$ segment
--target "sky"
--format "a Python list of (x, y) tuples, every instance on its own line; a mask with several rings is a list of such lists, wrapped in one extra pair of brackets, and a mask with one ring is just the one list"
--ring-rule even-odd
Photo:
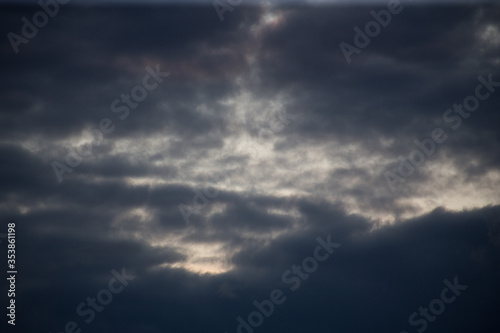
[[(500, 8), (495, 1), (359, 1), (191, 1), (74, 1), (66, 4), (62, 1), (0, 2), (0, 72), (0, 230), (1, 268), (7, 277), (8, 228), (15, 223), (15, 325), (2, 313), (1, 332), (238, 332), (391, 332), (398, 333), (494, 331), (498, 327), (500, 255)], [(5, 314), (10, 301), (11, 280), (2, 280), (0, 297)]]

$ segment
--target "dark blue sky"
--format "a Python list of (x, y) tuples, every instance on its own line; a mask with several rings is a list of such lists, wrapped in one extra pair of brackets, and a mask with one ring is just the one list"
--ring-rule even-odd
[[(325, 5), (318, 1), (289, 5), (224, 2), (226, 10), (216, 9), (212, 3), (119, 6), (115, 0), (101, 6), (75, 1), (70, 4), (47, 7), (45, 15), (40, 6), (1, 5), (0, 148), (0, 233), (7, 233), (7, 222), (16, 221), (17, 301), (15, 329), (2, 319), (2, 332), (78, 332), (238, 332), (350, 332), (490, 332), (497, 327), (500, 267), (500, 113), (500, 7), (492, 2), (460, 2), (426, 5), (392, 1), (353, 5)], [(6, 308), (8, 284), (4, 279), (0, 300)], [(0, 247), (7, 256), (7, 242), (0, 242)]]

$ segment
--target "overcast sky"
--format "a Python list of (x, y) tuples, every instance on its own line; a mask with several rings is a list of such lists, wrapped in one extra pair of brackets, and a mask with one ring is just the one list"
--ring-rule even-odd
[[(0, 102), (0, 233), (7, 233), (7, 222), (16, 222), (16, 261), (18, 266), (15, 329), (1, 313), (3, 332), (66, 332), (80, 332), (241, 332), (488, 332), (498, 330), (500, 250), (500, 7), (489, 1), (444, 1), (430, 5), (369, 1), (364, 5), (316, 5), (336, 1), (295, 1), (301, 5), (274, 5), (269, 2), (231, 2), (172, 5), (177, 1), (150, 1), (169, 5), (118, 6), (132, 1), (107, 1), (111, 6), (82, 6), (78, 2), (48, 7), (49, 16), (38, 6), (0, 5), (1, 55)], [(276, 289), (273, 314), (249, 315), (259, 309), (252, 302), (269, 300)], [(93, 309), (86, 299), (111, 295), (112, 300)], [(6, 308), (8, 284), (3, 280), (1, 306)], [(6, 270), (7, 242), (2, 240), (2, 268)], [(261, 318), (263, 322), (255, 327), (248, 323)], [(432, 304), (430, 314), (419, 313)]]

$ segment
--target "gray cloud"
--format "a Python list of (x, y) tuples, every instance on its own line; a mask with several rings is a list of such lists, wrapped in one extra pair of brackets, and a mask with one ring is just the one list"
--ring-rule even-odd
[[(241, 4), (220, 21), (213, 7), (189, 5), (141, 6), (99, 6), (76, 4), (67, 6), (15, 55), (7, 37), (0, 44), (2, 59), (0, 130), (0, 188), (2, 228), (11, 220), (17, 221), (18, 301), (19, 330), (63, 331), (65, 323), (74, 319), (83, 331), (104, 332), (236, 331), (238, 315), (245, 319), (254, 308), (252, 301), (268, 299), (273, 289), (282, 289), (287, 299), (256, 331), (383, 332), (417, 331), (408, 324), (408, 316), (440, 295), (444, 280), (456, 277), (469, 287), (435, 322), (429, 323), (428, 331), (489, 331), (495, 324), (498, 295), (499, 195), (498, 112), (500, 91), (494, 93), (455, 131), (443, 119), (443, 112), (473, 93), (480, 75), (500, 81), (498, 52), (500, 47), (499, 9), (496, 4), (410, 5), (399, 14), (348, 65), (338, 44), (353, 41), (356, 26), (362, 27), (371, 19), (370, 10), (382, 10), (384, 5), (259, 5)], [(435, 127), (446, 129), (449, 139), (393, 193), (382, 174), (398, 167), (398, 155), (406, 158), (417, 147), (413, 141), (428, 138)], [(88, 326), (75, 312), (76, 305), (106, 287), (112, 270), (124, 267), (137, 277)], [(282, 278), (283, 272), (310, 256), (317, 243), (316, 238), (329, 236), (342, 246), (293, 292)], [(124, 120), (111, 110), (111, 102), (141, 83), (149, 65), (170, 73)], [(102, 118), (110, 118), (116, 128), (92, 146), (92, 151), (59, 182), (50, 163), (66, 163), (67, 148), (73, 150), (89, 142), (83, 131), (98, 127)], [(37, 7), (2, 5), (0, 32), (20, 31), (21, 16), (32, 16)], [(193, 208), (187, 225), (178, 205)], [(286, 123), (279, 123), (278, 110), (294, 116)]]

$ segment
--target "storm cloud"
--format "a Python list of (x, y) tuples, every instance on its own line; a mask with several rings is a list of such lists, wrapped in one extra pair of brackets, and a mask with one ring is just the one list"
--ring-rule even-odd
[[(304, 332), (392, 332), (490, 331), (495, 328), (498, 309), (500, 262), (500, 115), (500, 8), (494, 2), (446, 1), (431, 4), (400, 1), (400, 11), (373, 37), (366, 30), (367, 24), (389, 8), (388, 2), (364, 1), (349, 5), (342, 1), (223, 2), (230, 7), (221, 18), (212, 2), (155, 2), (141, 5), (131, 1), (87, 2), (75, 1), (59, 6), (32, 38), (25, 36), (40, 6), (28, 1), (24, 5), (1, 2), (0, 31), (3, 36), (0, 87), (0, 193), (1, 233), (7, 233), (8, 223), (16, 223), (16, 327), (9, 324), (3, 314), (2, 331), (93, 332)], [(7, 240), (1, 239), (3, 270), (7, 271)], [(2, 304), (7, 307), (8, 280), (2, 285)], [(342, 43), (358, 48), (347, 60)], [(29, 42), (13, 42), (11, 32)], [(330, 253), (325, 241), (340, 245)]]

